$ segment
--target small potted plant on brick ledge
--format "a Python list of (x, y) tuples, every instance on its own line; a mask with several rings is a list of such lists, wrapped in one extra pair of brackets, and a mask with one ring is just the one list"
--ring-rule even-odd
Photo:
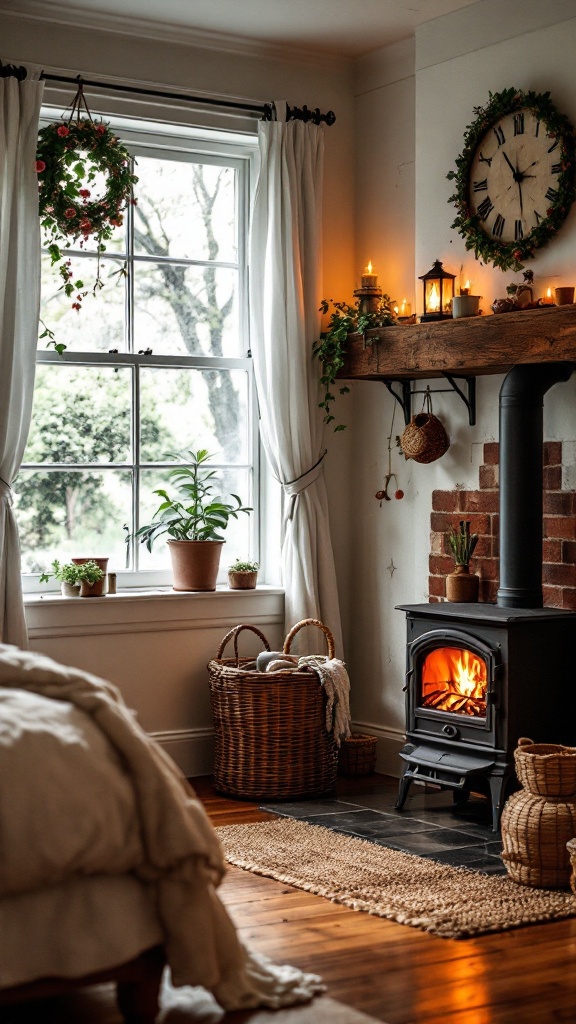
[(255, 561), (243, 561), (238, 559), (228, 568), (228, 580), (230, 589), (255, 589), (257, 584), (257, 579), (259, 563)]
[(448, 542), (455, 561), (455, 570), (446, 577), (446, 597), (449, 602), (465, 602), (470, 603), (477, 602), (479, 590), (479, 576), (469, 571), (469, 563), (477, 544), (478, 535), (470, 532), (470, 521), (460, 521), (457, 528), (451, 527), (448, 536)]

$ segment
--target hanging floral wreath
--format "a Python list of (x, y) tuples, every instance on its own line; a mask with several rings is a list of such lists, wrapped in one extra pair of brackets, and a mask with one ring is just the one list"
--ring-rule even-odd
[[(112, 237), (115, 227), (121, 226), (126, 205), (137, 201), (132, 197), (132, 187), (139, 179), (132, 173), (129, 153), (104, 121), (93, 121), (84, 99), (81, 84), (74, 101), (70, 121), (51, 123), (40, 130), (36, 157), (39, 191), (39, 209), (41, 224), (49, 239), (48, 249), (52, 265), (60, 263), (59, 272), (66, 297), (73, 299), (72, 308), (79, 311), (87, 293), (81, 280), (74, 281), (70, 260), (65, 260), (62, 248), (70, 248), (74, 242), (82, 248), (93, 238), (98, 259), (93, 295), (103, 286), (100, 274), (100, 257), (107, 247), (103, 244)], [(44, 326), (46, 332), (40, 337), (46, 337), (59, 353), (67, 347), (55, 342), (54, 333)], [(80, 103), (84, 103), (88, 119), (80, 119)]]

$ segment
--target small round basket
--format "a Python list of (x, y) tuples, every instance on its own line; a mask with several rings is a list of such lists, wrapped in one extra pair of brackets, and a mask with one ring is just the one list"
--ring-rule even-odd
[(537, 744), (526, 738), (520, 738), (514, 754), (516, 773), (522, 786), (531, 793), (538, 796), (570, 798), (576, 796), (576, 748), (552, 744)]
[(431, 401), (430, 390), (426, 389), (422, 411), (418, 414), (413, 416), (403, 432), (401, 440), (401, 447), (406, 459), (411, 459), (417, 462), (426, 464), (435, 461), (445, 454), (450, 445), (449, 438), (441, 421), (433, 414)]
[(357, 777), (371, 774), (375, 771), (376, 757), (377, 737), (359, 733), (353, 733), (347, 738), (341, 741), (338, 756), (338, 774), (347, 777)]

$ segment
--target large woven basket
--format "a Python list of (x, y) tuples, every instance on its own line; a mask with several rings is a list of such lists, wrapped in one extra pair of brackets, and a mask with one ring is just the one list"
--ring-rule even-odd
[[(310, 669), (287, 668), (272, 672), (258, 672), (254, 658), (241, 658), (238, 654), (238, 635), (243, 630), (250, 630), (259, 637), (268, 652), (270, 647), (264, 635), (254, 626), (238, 625), (224, 637), (215, 658), (208, 665), (215, 743), (213, 782), (217, 792), (242, 798), (279, 800), (322, 795), (335, 789), (337, 768), (337, 748), (333, 733), (326, 730), (326, 695), (317, 674)], [(318, 620), (305, 619), (295, 625), (286, 638), (283, 649), (284, 655), (289, 655), (292, 641), (299, 630), (308, 625), (319, 627), (324, 633), (330, 658), (334, 658), (334, 639), (329, 629)], [(234, 657), (222, 658), (226, 645), (234, 639)]]

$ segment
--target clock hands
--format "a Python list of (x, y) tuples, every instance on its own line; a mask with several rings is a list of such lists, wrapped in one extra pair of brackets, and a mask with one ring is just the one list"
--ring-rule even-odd
[(515, 182), (517, 179), (517, 172), (515, 168), (513, 166), (510, 160), (505, 152), (503, 152), (504, 159), (505, 159), (509, 166), (512, 171), (514, 178)]

